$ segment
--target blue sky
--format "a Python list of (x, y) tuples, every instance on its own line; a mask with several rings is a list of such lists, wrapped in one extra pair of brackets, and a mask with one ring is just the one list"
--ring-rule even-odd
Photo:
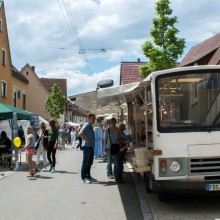
[[(27, 63), (36, 68), (36, 72), (39, 77), (58, 78), (67, 78), (68, 96), (95, 90), (97, 84), (100, 80), (112, 78), (117, 86), (118, 85), (120, 76), (120, 63), (123, 61), (136, 61), (138, 57), (143, 61), (147, 61), (143, 55), (141, 49), (143, 42), (150, 39), (150, 30), (152, 27), (152, 20), (155, 15), (155, 4), (156, 0), (82, 0), (78, 1), (62, 0), (40, 0), (36, 1), (24, 0), (5, 0), (6, 15), (12, 60), (13, 64), (16, 68), (20, 69)], [(187, 43), (185, 48), (184, 55), (188, 52), (191, 47), (218, 33), (220, 29), (220, 15), (218, 9), (220, 6), (220, 1), (208, 0), (171, 0), (171, 6), (174, 15), (178, 17), (178, 23), (176, 26), (180, 32), (179, 37), (185, 38)], [(85, 54), (79, 54), (81, 49), (85, 49)], [(179, 60), (182, 61), (183, 55)]]

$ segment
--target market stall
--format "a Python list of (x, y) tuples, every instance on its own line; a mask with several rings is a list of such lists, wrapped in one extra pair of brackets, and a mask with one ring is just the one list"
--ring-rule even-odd
[(133, 136), (133, 140), (131, 144), (130, 148), (127, 152), (126, 158), (131, 164), (136, 172), (145, 172), (150, 170), (150, 165), (149, 167), (150, 160), (148, 157), (150, 150), (148, 146), (148, 137), (150, 133), (149, 128), (150, 123), (150, 119), (146, 119), (149, 114), (147, 101), (148, 97), (147, 86), (146, 86), (148, 82), (144, 81), (140, 83), (135, 83), (113, 87), (103, 89), (93, 92), (82, 94), (76, 97), (75, 103), (89, 112), (101, 115), (102, 114), (119, 114), (119, 121), (126, 121), (128, 132), (130, 134)]

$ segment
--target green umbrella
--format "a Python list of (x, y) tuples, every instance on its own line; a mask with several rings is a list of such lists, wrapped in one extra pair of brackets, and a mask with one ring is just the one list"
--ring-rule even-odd
[(17, 108), (6, 104), (0, 103), (0, 119), (4, 120), (7, 119), (13, 119), (13, 112), (16, 112), (17, 114), (17, 119), (20, 120), (30, 120), (31, 116), (31, 113), (27, 112), (28, 111), (22, 110)]

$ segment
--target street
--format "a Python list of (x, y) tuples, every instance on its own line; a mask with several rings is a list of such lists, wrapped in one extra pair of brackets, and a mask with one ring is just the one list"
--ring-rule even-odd
[(10, 176), (0, 180), (1, 194), (0, 219), (23, 219), (48, 219), (84, 219), (134, 219), (141, 220), (143, 217), (137, 192), (131, 176), (128, 172), (125, 175), (126, 184), (118, 185), (112, 180), (110, 181), (106, 178), (105, 171), (106, 164), (101, 160), (95, 160), (92, 169), (92, 176), (98, 179), (98, 182), (90, 184), (81, 183), (80, 172), (82, 156), (82, 152), (74, 150), (69, 148), (65, 151), (58, 150), (57, 155), (57, 172), (53, 174), (48, 172), (41, 172), (37, 178), (27, 178), (27, 170), (18, 172)]
[(102, 159), (95, 159), (92, 169), (92, 176), (99, 180), (91, 184), (85, 184), (81, 182), (80, 175), (82, 152), (68, 148), (64, 151), (57, 150), (57, 172), (53, 174), (49, 172), (40, 172), (39, 177), (27, 179), (27, 170), (15, 172), (14, 174), (0, 180), (1, 194), (0, 219), (8, 220), (15, 219), (22, 220), (31, 219), (63, 219), (67, 220), (76, 219), (91, 220), (96, 219), (107, 219), (112, 220), (117, 219), (140, 220), (144, 219), (148, 220), (152, 219), (157, 220), (184, 220), (188, 219), (193, 220), (203, 220), (220, 219), (219, 197), (183, 195), (175, 197), (165, 203), (160, 202), (156, 193), (150, 194), (146, 194), (143, 179), (138, 175), (134, 173), (125, 164), (125, 171), (124, 176), (125, 184), (115, 184), (114, 180), (108, 180), (105, 175), (105, 171), (106, 163), (103, 163)]

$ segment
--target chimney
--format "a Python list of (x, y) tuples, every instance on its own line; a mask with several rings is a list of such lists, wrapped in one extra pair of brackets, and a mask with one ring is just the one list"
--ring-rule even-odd
[(35, 66), (31, 66), (31, 68), (35, 73)]
[(137, 62), (140, 62), (140, 58), (137, 58)]

